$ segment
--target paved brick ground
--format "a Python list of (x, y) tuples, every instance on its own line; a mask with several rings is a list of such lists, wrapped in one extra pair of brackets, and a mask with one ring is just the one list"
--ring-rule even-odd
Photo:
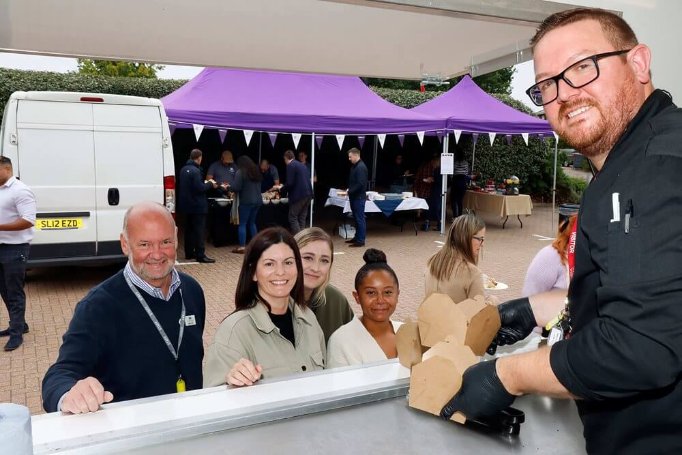
[[(115, 268), (95, 268), (65, 267), (30, 271), (27, 286), (27, 320), (31, 330), (25, 337), (24, 345), (10, 354), (0, 350), (0, 402), (12, 402), (28, 406), (32, 413), (42, 413), (40, 390), (42, 378), (49, 365), (56, 359), (62, 336), (71, 318), (75, 304), (95, 285), (115, 272)], [(524, 227), (520, 230), (518, 220), (510, 218), (504, 231), (498, 218), (484, 216), (488, 228), (480, 265), (484, 273), (510, 286), (508, 290), (493, 292), (502, 301), (519, 296), (527, 266), (536, 252), (549, 242), (539, 236), (553, 237), (554, 231), (552, 221), (551, 206), (535, 204), (532, 217), (522, 217)], [(416, 308), (423, 298), (423, 274), (426, 261), (442, 244), (442, 238), (438, 232), (420, 232), (416, 237), (411, 225), (405, 225), (403, 232), (378, 215), (369, 220), (367, 246), (381, 249), (385, 251), (400, 280), (401, 290), (399, 305), (394, 318), (400, 320), (415, 317)], [(233, 295), (243, 256), (231, 253), (232, 246), (216, 248), (208, 246), (208, 254), (218, 260), (216, 264), (180, 264), (179, 268), (197, 279), (205, 290), (207, 302), (207, 322), (204, 341), (207, 346), (221, 320), (233, 310)], [(355, 273), (362, 264), (363, 249), (348, 248), (340, 237), (335, 236), (336, 252), (331, 281), (346, 293), (356, 312), (360, 309), (353, 301), (351, 293)], [(3, 308), (0, 312), (0, 328), (7, 325), (6, 313)], [(320, 225), (332, 232), (333, 221), (323, 221)]]

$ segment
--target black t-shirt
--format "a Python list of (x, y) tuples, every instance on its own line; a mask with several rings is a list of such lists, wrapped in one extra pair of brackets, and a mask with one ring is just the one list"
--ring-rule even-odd
[(287, 339), (295, 346), (295, 339), (293, 325), (293, 318), (292, 313), (290, 308), (287, 308), (286, 314), (279, 315), (268, 313), (273, 323), (279, 330), (281, 335)]

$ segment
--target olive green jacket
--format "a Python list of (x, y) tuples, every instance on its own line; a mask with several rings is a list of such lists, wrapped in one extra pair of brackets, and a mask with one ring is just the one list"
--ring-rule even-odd
[(260, 302), (251, 308), (234, 312), (221, 323), (216, 332), (213, 344), (209, 347), (204, 368), (203, 381), (204, 388), (225, 384), (227, 374), (236, 362), (243, 357), (263, 366), (262, 379), (288, 375), (308, 371), (324, 369), (326, 353), (324, 335), (311, 309), (299, 307), (291, 299), (289, 305), (293, 313), (293, 323), (296, 346), (280, 334), (279, 330), (272, 321), (264, 304)]
[(340, 327), (351, 321), (354, 317), (354, 313), (347, 299), (340, 290), (329, 284), (325, 289), (324, 295), (310, 303), (310, 307), (315, 314), (324, 334), (325, 342), (328, 342), (330, 336)]

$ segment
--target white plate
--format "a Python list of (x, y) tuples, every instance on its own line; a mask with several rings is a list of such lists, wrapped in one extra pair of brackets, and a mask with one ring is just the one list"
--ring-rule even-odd
[(484, 288), (487, 290), (504, 290), (509, 288), (510, 287), (506, 284), (501, 282), (497, 282), (497, 285), (494, 287), (489, 287), (484, 285)]

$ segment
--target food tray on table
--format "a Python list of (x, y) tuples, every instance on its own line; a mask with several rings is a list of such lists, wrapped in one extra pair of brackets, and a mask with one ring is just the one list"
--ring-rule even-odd
[(385, 197), (385, 200), (398, 200), (403, 199), (403, 197), (402, 193), (381, 193), (381, 195)]

